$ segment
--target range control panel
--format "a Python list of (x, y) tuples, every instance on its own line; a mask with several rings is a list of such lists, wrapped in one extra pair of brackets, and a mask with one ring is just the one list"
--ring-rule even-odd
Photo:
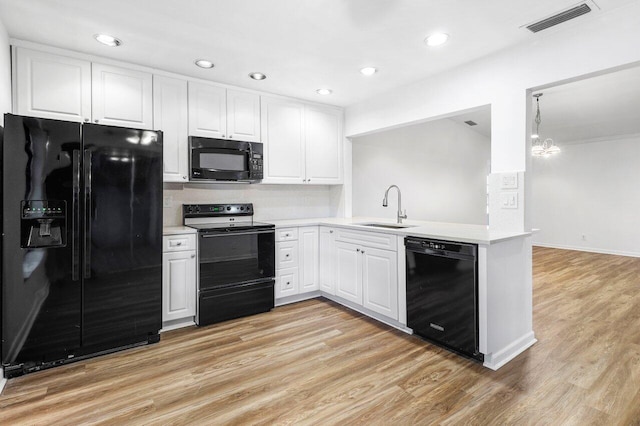
[(183, 217), (186, 218), (211, 217), (237, 216), (253, 216), (253, 207), (252, 203), (245, 203), (243, 204), (183, 204)]

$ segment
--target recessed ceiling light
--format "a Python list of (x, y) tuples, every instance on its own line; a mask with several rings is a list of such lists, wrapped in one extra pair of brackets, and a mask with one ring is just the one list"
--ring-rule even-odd
[(373, 67), (365, 67), (360, 70), (360, 71), (363, 75), (368, 76), (370, 76), (376, 73), (377, 71), (377, 69)]
[(255, 80), (263, 80), (267, 78), (268, 77), (264, 74), (259, 72), (254, 72), (249, 74), (249, 77)]
[(438, 46), (443, 44), (448, 40), (449, 36), (448, 34), (442, 33), (435, 33), (425, 38), (425, 43), (429, 46)]
[(211, 61), (202, 59), (199, 59), (194, 62), (198, 67), (209, 69), (207, 68), (213, 68), (214, 66), (214, 65)]
[(120, 46), (122, 44), (121, 40), (118, 39), (112, 36), (104, 34), (95, 34), (94, 37), (97, 41), (107, 46), (114, 47)]
[(317, 89), (316, 92), (321, 95), (330, 95), (332, 92), (332, 90), (325, 88), (320, 88), (322, 89)]

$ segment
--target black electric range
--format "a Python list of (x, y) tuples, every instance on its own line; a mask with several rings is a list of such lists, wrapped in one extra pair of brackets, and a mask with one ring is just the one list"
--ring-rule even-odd
[(275, 225), (253, 221), (253, 204), (193, 204), (183, 205), (183, 224), (198, 230), (198, 299), (196, 321), (199, 327), (231, 319), (268, 311), (274, 307), (275, 263)]

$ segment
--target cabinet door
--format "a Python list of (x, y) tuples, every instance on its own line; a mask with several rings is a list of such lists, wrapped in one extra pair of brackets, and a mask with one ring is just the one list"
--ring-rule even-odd
[(319, 233), (317, 225), (310, 227), (303, 227), (299, 228), (300, 270), (300, 293), (315, 291), (319, 289), (319, 272), (318, 268), (319, 262), (318, 254), (319, 242)]
[(319, 282), (320, 290), (329, 294), (335, 294), (335, 258), (336, 254), (334, 233), (333, 229), (325, 227), (320, 227), (319, 232)]
[(195, 277), (196, 269), (196, 255), (195, 251), (184, 251), (180, 252), (163, 253), (163, 321), (168, 321), (187, 318), (195, 315), (196, 297), (196, 281)]
[(153, 111), (152, 74), (108, 65), (92, 63), (92, 118), (95, 123), (109, 125), (132, 128), (153, 129)]
[(335, 281), (336, 285), (335, 294), (340, 297), (358, 304), (362, 306), (362, 256), (359, 247), (353, 244), (341, 242), (335, 242), (336, 252), (336, 272)]
[(20, 48), (14, 48), (14, 103), (13, 110), (15, 114), (78, 122), (89, 121), (91, 117), (91, 62)]
[(188, 182), (188, 145), (187, 98), (187, 84), (186, 80), (157, 76), (153, 76), (153, 82), (154, 120), (155, 128), (163, 131), (163, 182)]
[(363, 260), (363, 306), (371, 310), (396, 320), (398, 319), (398, 297), (397, 264), (397, 252), (364, 247), (361, 251)]
[(303, 130), (304, 106), (300, 103), (275, 98), (263, 97), (261, 110), (262, 118), (262, 137), (264, 145), (264, 166), (265, 166), (263, 183), (303, 184), (306, 180), (304, 166), (304, 139)]
[(316, 184), (343, 184), (343, 161), (342, 112), (334, 109), (305, 106), (305, 113), (306, 172), (307, 183)]
[(275, 295), (275, 299), (277, 299), (289, 296), (295, 295), (299, 293), (298, 280), (299, 271), (297, 267), (287, 268), (276, 271)]
[(227, 92), (227, 133), (229, 138), (244, 141), (261, 142), (260, 117), (260, 96), (257, 94), (229, 89)]
[(188, 99), (189, 127), (189, 135), (194, 136), (217, 138), (226, 138), (226, 88), (209, 84), (189, 82), (188, 87), (189, 95)]

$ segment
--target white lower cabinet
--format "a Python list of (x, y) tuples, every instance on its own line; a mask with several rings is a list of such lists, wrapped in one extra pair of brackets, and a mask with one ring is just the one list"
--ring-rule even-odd
[(364, 307), (381, 314), (394, 319), (398, 320), (398, 286), (397, 253), (392, 251), (372, 248), (363, 248), (361, 251), (363, 262), (362, 274), (363, 302)]
[(192, 321), (196, 313), (196, 277), (197, 259), (195, 245), (195, 235), (171, 235), (163, 237), (162, 273), (163, 279), (163, 326), (183, 320)]
[(335, 295), (335, 260), (336, 256), (335, 241), (335, 230), (332, 228), (321, 226), (319, 230), (319, 284), (320, 290), (331, 295)]
[(299, 228), (299, 257), (300, 261), (299, 272), (300, 292), (303, 293), (314, 291), (319, 289), (319, 258), (318, 254), (319, 246), (319, 231), (317, 226), (307, 227)]
[(290, 296), (312, 292), (319, 289), (319, 257), (318, 253), (319, 245), (319, 233), (317, 225), (297, 228), (284, 228), (276, 230), (276, 275), (275, 298), (279, 299)]
[[(398, 321), (398, 277), (397, 254), (394, 236), (383, 234), (344, 230), (339, 231), (335, 244), (335, 295), (370, 310)], [(384, 249), (377, 247), (384, 247), (390, 250)]]
[(362, 259), (359, 246), (349, 243), (339, 241), (335, 243), (336, 253), (336, 289), (335, 293), (336, 295), (352, 302), (362, 305)]

